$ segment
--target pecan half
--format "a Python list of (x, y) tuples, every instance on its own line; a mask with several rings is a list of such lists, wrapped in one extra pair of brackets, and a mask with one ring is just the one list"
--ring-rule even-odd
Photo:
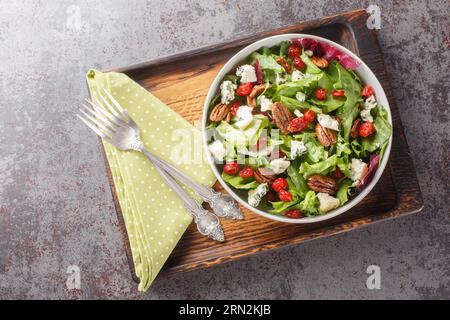
[(335, 180), (329, 177), (321, 175), (313, 175), (309, 177), (308, 176), (307, 183), (308, 187), (312, 190), (318, 192), (327, 193), (331, 195), (335, 195), (338, 189), (337, 184)]
[(251, 92), (248, 96), (248, 97), (253, 98), (255, 98), (261, 94), (266, 88), (266, 84), (259, 84), (254, 86)]
[(216, 122), (222, 121), (224, 119), (228, 119), (231, 117), (227, 116), (230, 114), (230, 108), (229, 106), (225, 104), (219, 103), (213, 108), (209, 117), (211, 121)]
[(276, 177), (273, 175), (263, 175), (259, 170), (255, 170), (254, 173), (254, 177), (257, 182), (262, 183), (267, 183), (270, 185), (273, 183)]
[(230, 122), (233, 116), (231, 112), (229, 112), (226, 117), (224, 121), (228, 123)]
[(250, 107), (255, 108), (256, 106), (256, 99), (255, 97), (251, 98), (250, 96), (247, 96), (247, 105)]
[(322, 69), (327, 67), (329, 63), (328, 62), (325, 58), (321, 57), (318, 57), (315, 56), (310, 58), (310, 60), (318, 67)]
[(284, 57), (280, 56), (276, 56), (276, 58), (275, 59), (278, 64), (282, 66), (287, 73), (291, 74), (292, 72), (292, 67)]
[(277, 102), (271, 105), (273, 119), (278, 128), (280, 129), (283, 134), (288, 134), (289, 132), (288, 128), (289, 128), (290, 121), (293, 119), (293, 115), (285, 105), (279, 102)]
[(337, 143), (337, 135), (335, 131), (328, 128), (323, 127), (318, 123), (315, 128), (315, 132), (317, 137), (320, 144), (326, 147), (328, 147), (332, 145)]
[(360, 119), (356, 119), (353, 124), (351, 128), (350, 134), (351, 138), (357, 138), (359, 135), (359, 129), (361, 122), (361, 120)]

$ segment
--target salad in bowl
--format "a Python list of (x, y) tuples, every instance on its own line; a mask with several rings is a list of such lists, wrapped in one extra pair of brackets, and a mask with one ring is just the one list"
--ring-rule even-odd
[(225, 65), (213, 83), (205, 103), (204, 132), (207, 150), (215, 172), (223, 186), (245, 206), (262, 215), (277, 220), (297, 223), (319, 221), (342, 213), (361, 200), (372, 188), (381, 175), (389, 155), (392, 132), (392, 122), (386, 97), (379, 83), (368, 67), (356, 56), (344, 48), (328, 40), (308, 35), (283, 35), (264, 39), (242, 50)]

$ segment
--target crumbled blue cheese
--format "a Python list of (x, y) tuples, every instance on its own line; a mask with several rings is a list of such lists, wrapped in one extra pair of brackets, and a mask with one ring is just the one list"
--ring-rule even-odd
[(318, 193), (317, 196), (320, 202), (319, 209), (322, 212), (327, 212), (337, 208), (340, 206), (340, 202), (338, 198), (333, 197), (326, 193)]
[(299, 118), (303, 117), (304, 116), (302, 112), (298, 109), (295, 109), (294, 111), (294, 115)]
[(222, 161), (226, 154), (226, 152), (225, 148), (223, 144), (220, 140), (217, 140), (212, 143), (208, 145), (208, 149), (213, 156), (217, 161)]
[(257, 207), (262, 199), (267, 193), (269, 191), (269, 187), (267, 183), (261, 183), (256, 189), (248, 191), (248, 201), (249, 205), (253, 207)]
[(350, 178), (355, 182), (361, 180), (363, 176), (367, 173), (368, 169), (368, 167), (366, 163), (359, 159), (352, 159), (350, 166)]
[(294, 70), (291, 75), (291, 81), (297, 81), (301, 79), (305, 78), (305, 76), (302, 72), (298, 70)]
[(371, 114), (371, 110), (377, 107), (377, 102), (373, 94), (370, 97), (365, 100), (363, 104), (363, 108), (360, 113), (360, 115), (363, 121), (368, 122), (373, 122), (373, 117)]
[(280, 159), (275, 159), (270, 162), (269, 167), (274, 173), (275, 174), (280, 174), (284, 172), (290, 165), (290, 161), (289, 161), (284, 158), (278, 158)]
[(301, 92), (297, 92), (296, 97), (296, 99), (300, 102), (304, 102), (306, 100), (306, 96), (305, 93)]
[(331, 129), (337, 131), (339, 130), (339, 124), (337, 120), (330, 116), (326, 114), (318, 114), (317, 117), (317, 119), (320, 125), (323, 127)]
[(252, 110), (254, 109), (248, 106), (244, 105), (239, 107), (236, 113), (238, 120), (234, 125), (240, 129), (243, 130), (251, 123), (253, 119), (253, 117)]
[(292, 140), (291, 142), (290, 153), (291, 160), (293, 160), (298, 157), (305, 153), (307, 151), (306, 147), (303, 142), (303, 141)]
[(258, 99), (260, 103), (260, 107), (261, 111), (265, 112), (266, 111), (270, 111), (271, 109), (271, 105), (273, 104), (272, 100), (268, 98), (264, 95), (260, 95), (258, 98)]
[(221, 103), (226, 104), (228, 104), (234, 100), (235, 96), (234, 90), (235, 90), (237, 86), (230, 81), (228, 80), (225, 81), (224, 80), (220, 86), (221, 94)]
[(258, 81), (257, 80), (256, 72), (254, 67), (250, 65), (241, 65), (243, 66), (239, 66), (236, 71), (236, 75), (241, 77), (241, 83), (254, 82)]
[(267, 145), (260, 149), (257, 149), (255, 144), (255, 146), (251, 146), (250, 150), (246, 147), (239, 147), (239, 149), (237, 150), (240, 154), (247, 155), (248, 155), (255, 158), (268, 156), (272, 151), (273, 150), (273, 146), (267, 146)]

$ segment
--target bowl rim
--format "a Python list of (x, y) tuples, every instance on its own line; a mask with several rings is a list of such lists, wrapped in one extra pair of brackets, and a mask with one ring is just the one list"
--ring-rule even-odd
[(236, 65), (251, 53), (257, 50), (275, 40), (281, 41), (296, 38), (308, 38), (327, 43), (334, 46), (360, 63), (360, 66), (354, 71), (360, 76), (359, 72), (363, 71), (370, 80), (370, 85), (373, 86), (378, 100), (384, 100), (383, 106), (388, 114), (388, 121), (393, 128), (391, 112), (388, 99), (380, 82), (370, 68), (355, 54), (343, 46), (325, 38), (308, 34), (294, 33), (288, 33), (267, 37), (253, 42), (240, 50), (235, 54), (225, 63), (217, 74), (210, 86), (204, 103), (201, 128), (204, 151), (213, 172), (224, 189), (239, 203), (249, 210), (266, 218), (277, 221), (295, 224), (314, 223), (330, 219), (340, 215), (349, 210), (358, 204), (370, 193), (381, 177), (385, 169), (390, 155), (393, 137), (392, 133), (390, 137), (388, 145), (385, 151), (382, 161), (369, 184), (354, 198), (347, 203), (340, 207), (322, 215), (311, 217), (305, 217), (300, 219), (296, 219), (270, 213), (251, 206), (245, 200), (238, 196), (230, 186), (223, 180), (215, 162), (208, 149), (207, 131), (206, 127), (210, 102), (216, 93), (220, 82), (232, 69)]

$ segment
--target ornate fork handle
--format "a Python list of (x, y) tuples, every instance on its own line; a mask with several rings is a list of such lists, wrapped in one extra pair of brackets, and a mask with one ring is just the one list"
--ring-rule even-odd
[(236, 219), (243, 219), (243, 216), (239, 208), (231, 196), (214, 191), (213, 189), (198, 183), (177, 168), (158, 157), (146, 149), (141, 141), (141, 145), (136, 145), (136, 150), (140, 151), (146, 155), (155, 165), (159, 165), (161, 167), (178, 180), (194, 191), (205, 201), (210, 204), (211, 207), (216, 215), (222, 217)]
[[(155, 168), (161, 176), (166, 182), (181, 199), (183, 202), (185, 207), (193, 217), (195, 223), (199, 232), (203, 235), (220, 242), (224, 241), (224, 234), (222, 229), (220, 223), (219, 219), (213, 214), (202, 207), (199, 203), (189, 196), (185, 190), (162, 168), (157, 164), (155, 164)], [(150, 161), (154, 161), (152, 158), (148, 157), (147, 152), (142, 152), (146, 155)], [(136, 149), (134, 150), (141, 151), (140, 149)]]
[(194, 208), (184, 205), (193, 217), (196, 224), (198, 230), (201, 234), (210, 238), (217, 241), (224, 242), (224, 234), (220, 224), (219, 218), (207, 210), (203, 209), (200, 205)]

